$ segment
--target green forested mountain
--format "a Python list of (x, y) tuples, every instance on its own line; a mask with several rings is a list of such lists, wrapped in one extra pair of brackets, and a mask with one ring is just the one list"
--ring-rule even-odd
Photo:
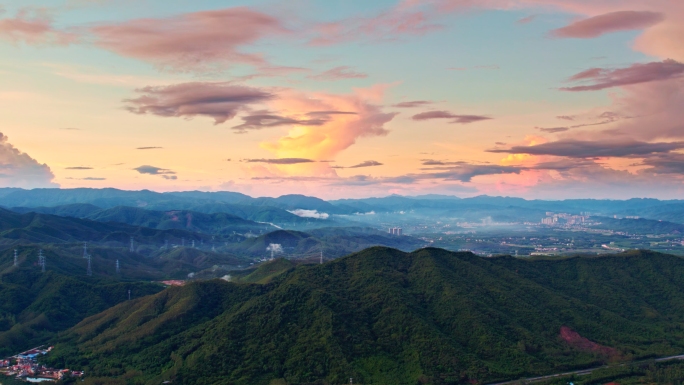
[(156, 384), (165, 381), (181, 384), (348, 384), (350, 376), (359, 384), (437, 384), (480, 383), (563, 371), (617, 361), (684, 353), (684, 260), (674, 256), (641, 252), (590, 258), (521, 260), (509, 257), (483, 258), (470, 254), (428, 248), (409, 253), (377, 247), (321, 265), (272, 268), (274, 274), (266, 284), (233, 283), (220, 280), (197, 282), (125, 303), (88, 318), (62, 334), (48, 359), (54, 366), (86, 369), (91, 377), (108, 377), (98, 383)]
[(42, 274), (39, 269), (25, 268), (8, 268), (0, 276), (0, 358), (46, 342), (58, 332), (73, 326), (86, 317), (93, 315), (128, 299), (128, 290), (131, 290), (131, 297), (136, 298), (159, 292), (163, 287), (153, 283), (132, 282), (119, 282), (89, 277), (71, 277), (49, 270)]

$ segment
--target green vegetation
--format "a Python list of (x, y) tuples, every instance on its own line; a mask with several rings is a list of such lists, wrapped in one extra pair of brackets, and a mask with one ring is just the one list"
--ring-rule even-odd
[(53, 271), (42, 273), (38, 269), (18, 268), (4, 273), (0, 285), (0, 358), (46, 342), (58, 332), (73, 326), (85, 318), (100, 312), (126, 300), (130, 289), (132, 298), (140, 297), (159, 292), (163, 288), (159, 285), (150, 283), (132, 282), (125, 283), (86, 277), (78, 278), (66, 276)]
[(257, 283), (264, 284), (269, 282), (278, 276), (295, 267), (295, 263), (286, 259), (281, 258), (261, 264), (256, 269), (250, 269), (232, 276), (231, 277), (231, 282), (252, 283)]
[(55, 351), (46, 358), (52, 366), (86, 370), (92, 383), (156, 384), (169, 380), (176, 384), (344, 384), (352, 376), (358, 384), (445, 384), (478, 383), (556, 373), (614, 362), (683, 353), (684, 345), (684, 260), (673, 256), (643, 252), (591, 258), (521, 260), (509, 257), (483, 259), (469, 253), (454, 253), (438, 249), (424, 249), (411, 253), (377, 247), (321, 265), (277, 268), (283, 261), (250, 273), (256, 282), (270, 277), (269, 283), (258, 285), (214, 280), (194, 283), (121, 304), (88, 318), (59, 336)]

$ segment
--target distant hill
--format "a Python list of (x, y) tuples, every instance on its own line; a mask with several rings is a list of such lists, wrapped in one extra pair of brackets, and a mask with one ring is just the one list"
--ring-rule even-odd
[(675, 223), (666, 221), (646, 219), (642, 218), (636, 219), (632, 219), (628, 218), (618, 219), (606, 217), (593, 217), (592, 219), (601, 223), (600, 225), (592, 226), (593, 228), (602, 229), (625, 232), (633, 234), (684, 234), (684, 223)]
[(323, 228), (315, 229), (304, 232), (289, 230), (278, 230), (253, 238), (249, 238), (239, 243), (227, 245), (226, 250), (234, 254), (258, 257), (267, 257), (269, 253), (266, 248), (273, 244), (279, 244), (283, 249), (283, 255), (296, 258), (300, 258), (312, 255), (318, 255), (322, 250), (326, 259), (340, 257), (373, 246), (382, 246), (393, 247), (408, 251), (425, 246), (424, 241), (408, 236), (394, 236), (371, 228), (351, 227), (335, 227), (333, 228)]
[(189, 231), (176, 229), (164, 230), (157, 230), (120, 223), (105, 223), (84, 219), (31, 212), (25, 214), (21, 214), (6, 210), (0, 208), (0, 244), (31, 243), (52, 243), (89, 241), (90, 242), (111, 242), (121, 244), (128, 244), (131, 236), (138, 242), (151, 243), (163, 245), (165, 241), (178, 242), (183, 239), (200, 241), (206, 239), (210, 239), (210, 236)]
[(259, 223), (230, 214), (224, 213), (207, 214), (199, 212), (181, 210), (165, 211), (155, 211), (132, 207), (119, 206), (109, 209), (97, 211), (88, 215), (89, 219), (101, 222), (117, 222), (132, 225), (164, 230), (169, 229), (181, 229), (209, 234), (226, 235), (236, 232), (242, 233), (253, 232), (259, 233), (276, 229), (271, 225)]
[(77, 188), (75, 189), (35, 189), (31, 190), (15, 189), (0, 189), (0, 205), (7, 207), (47, 207), (77, 204), (89, 204), (104, 208), (110, 208), (118, 206), (126, 206), (146, 208), (160, 210), (190, 210), (203, 211), (196, 208), (208, 204), (219, 204), (224, 207), (231, 205), (242, 206), (266, 206), (278, 209), (282, 211), (301, 209), (308, 210), (316, 210), (330, 214), (343, 213), (352, 213), (347, 211), (318, 198), (299, 195), (287, 195), (276, 198), (265, 197), (261, 198), (253, 198), (243, 194), (228, 192), (202, 192), (198, 191), (159, 193), (147, 190), (135, 191), (120, 190), (111, 188), (99, 189)]
[(681, 354), (684, 348), (684, 259), (655, 253), (636, 252), (606, 257), (522, 260), (509, 257), (489, 258), (428, 248), (409, 253), (377, 247), (324, 264), (287, 269), (264, 285), (234, 283), (221, 280), (197, 282), (122, 304), (88, 318), (61, 335), (54, 350), (46, 359), (52, 366), (85, 369), (93, 381), (104, 384), (126, 381), (149, 385), (169, 381), (175, 384), (343, 384), (350, 378), (361, 384), (476, 384), (557, 372), (642, 357)]
[(23, 214), (33, 212), (37, 213), (71, 217), (80, 218), (86, 218), (91, 215), (102, 210), (100, 207), (91, 204), (83, 203), (76, 203), (64, 205), (47, 207), (43, 206), (37, 207), (13, 207), (8, 209), (12, 211)]
[[(155, 228), (181, 228), (186, 227), (187, 221), (180, 221), (178, 214), (186, 218), (189, 214), (198, 220), (189, 223), (198, 228), (202, 228), (204, 232), (224, 231), (244, 231), (250, 228), (259, 230), (271, 228), (275, 225), (304, 228), (319, 225), (335, 225), (331, 220), (301, 217), (280, 208), (268, 206), (242, 205), (217, 202), (190, 202), (183, 201), (172, 203), (164, 203), (148, 205), (144, 208), (132, 206), (116, 206), (103, 209), (93, 205), (85, 203), (72, 204), (48, 207), (12, 207), (8, 210), (23, 214), (31, 212), (54, 215), (87, 219), (107, 222), (112, 221)], [(168, 215), (174, 211), (177, 215)], [(242, 223), (237, 218), (244, 219)], [(224, 214), (223, 218), (218, 214)]]

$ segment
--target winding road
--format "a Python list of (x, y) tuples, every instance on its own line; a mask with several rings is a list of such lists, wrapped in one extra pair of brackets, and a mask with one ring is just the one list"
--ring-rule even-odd
[(618, 367), (637, 364), (641, 363), (645, 363), (650, 361), (661, 362), (673, 360), (684, 360), (684, 355), (675, 355), (677, 356), (672, 356), (655, 359), (643, 360), (624, 363), (617, 365), (607, 365), (593, 368), (567, 372), (537, 377), (526, 378), (510, 381), (494, 383), (488, 385), (501, 385), (525, 383), (533, 383), (547, 380), (560, 377), (564, 377), (574, 375), (582, 376), (583, 375), (588, 375), (597, 370), (613, 367)]

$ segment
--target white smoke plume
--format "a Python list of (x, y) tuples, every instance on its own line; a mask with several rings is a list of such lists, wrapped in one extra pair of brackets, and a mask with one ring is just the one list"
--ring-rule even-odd
[(281, 245), (282, 244), (275, 244), (271, 243), (266, 249), (266, 250), (271, 252), (272, 255), (283, 253), (283, 249)]

